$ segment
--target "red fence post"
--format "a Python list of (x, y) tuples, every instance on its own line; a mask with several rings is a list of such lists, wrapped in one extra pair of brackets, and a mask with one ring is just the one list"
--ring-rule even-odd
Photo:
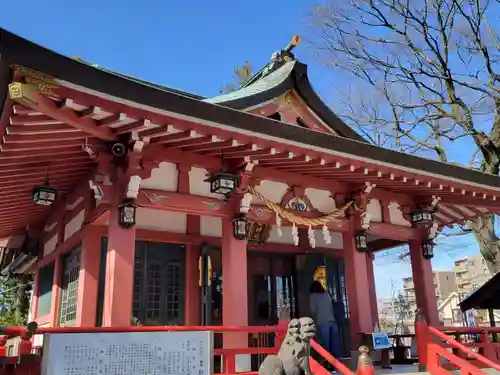
[(362, 345), (359, 349), (358, 366), (357, 365), (356, 375), (375, 375), (375, 370), (373, 365), (372, 360), (369, 355), (369, 351), (368, 347)]
[(286, 331), (288, 326), (288, 320), (279, 320), (278, 323), (277, 327), (278, 331), (276, 332), (275, 341), (275, 345), (274, 345), (277, 351), (279, 351), (284, 340), (286, 335)]
[(223, 373), (226, 374), (235, 374), (236, 372), (236, 360), (234, 352), (229, 354), (224, 354), (223, 357), (223, 368), (224, 366)]
[(6, 347), (7, 341), (6, 337), (4, 336), (0, 336), (0, 357), (3, 357), (7, 355)]
[(417, 343), (417, 349), (419, 372), (426, 372), (427, 362), (427, 347), (429, 344), (429, 337), (427, 329), (427, 325), (420, 309), (417, 312), (415, 320), (415, 331)]

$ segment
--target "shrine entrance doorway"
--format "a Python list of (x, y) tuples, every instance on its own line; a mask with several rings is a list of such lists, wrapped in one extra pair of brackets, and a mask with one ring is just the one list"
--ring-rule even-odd
[(298, 317), (297, 298), (296, 272), (295, 267), (295, 255), (266, 252), (249, 252), (248, 257), (248, 293), (249, 299), (248, 304), (250, 325), (276, 325), (279, 320), (288, 320)]
[(336, 319), (340, 331), (342, 352), (343, 356), (350, 357), (350, 343), (349, 314), (346, 284), (345, 268), (343, 259), (331, 257), (324, 254), (317, 253), (315, 254), (301, 254), (296, 256), (296, 265), (298, 285), (297, 297), (300, 316), (309, 316), (309, 291), (311, 283), (315, 280), (320, 281), (323, 285), (331, 298), (334, 309)]
[(185, 316), (185, 245), (136, 241), (135, 255), (132, 316), (143, 325), (183, 325)]

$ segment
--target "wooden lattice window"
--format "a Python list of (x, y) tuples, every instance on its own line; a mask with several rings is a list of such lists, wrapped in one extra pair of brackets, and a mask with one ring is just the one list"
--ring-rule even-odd
[(52, 300), (52, 292), (54, 273), (55, 268), (54, 265), (54, 261), (39, 270), (38, 281), (39, 285), (38, 288), (38, 301), (37, 316), (40, 317), (44, 316), (50, 313)]
[(184, 290), (185, 252), (184, 247), (176, 245), (139, 242), (136, 248), (134, 270), (134, 281), (132, 315), (143, 325), (160, 325), (183, 324), (184, 320)]
[(77, 303), (78, 285), (80, 269), (80, 260), (81, 250), (78, 246), (63, 258), (62, 273), (61, 283), (60, 302), (59, 325), (64, 326), (75, 324), (74, 323), (76, 319)]
[(172, 263), (167, 265), (166, 274), (166, 313), (168, 319), (178, 319), (180, 314), (180, 304), (181, 282), (180, 278), (181, 272), (180, 265), (178, 264)]

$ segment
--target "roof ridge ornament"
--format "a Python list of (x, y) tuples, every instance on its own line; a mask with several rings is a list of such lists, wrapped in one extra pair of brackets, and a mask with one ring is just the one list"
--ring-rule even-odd
[(268, 64), (263, 70), (261, 77), (265, 77), (276, 70), (282, 66), (287, 62), (291, 61), (295, 61), (296, 59), (292, 51), (301, 41), (300, 35), (294, 35), (291, 40), (289, 44), (284, 48), (279, 51), (272, 53), (270, 61)]

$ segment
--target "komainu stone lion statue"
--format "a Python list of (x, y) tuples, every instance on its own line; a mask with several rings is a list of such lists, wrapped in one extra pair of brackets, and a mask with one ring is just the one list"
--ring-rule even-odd
[(315, 336), (316, 329), (314, 321), (310, 318), (304, 317), (299, 319), (292, 319), (288, 325), (285, 338), (277, 355), (270, 355), (265, 358), (259, 369), (259, 375), (312, 375), (309, 363), (310, 349), (310, 339)]

